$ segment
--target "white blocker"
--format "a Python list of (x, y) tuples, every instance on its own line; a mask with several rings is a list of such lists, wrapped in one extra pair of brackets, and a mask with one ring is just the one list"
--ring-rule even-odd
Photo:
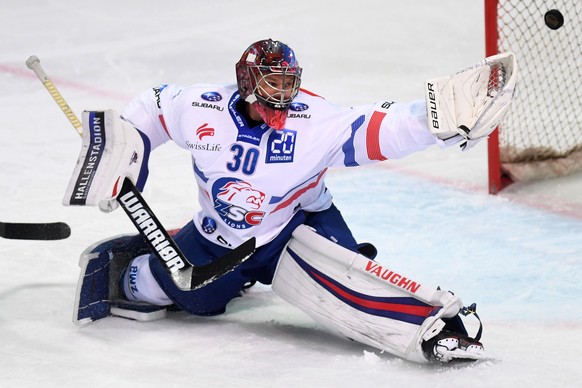
[(98, 206), (102, 210), (106, 212), (114, 210), (118, 205), (115, 199), (119, 193), (124, 180), (127, 176), (141, 191), (148, 173), (147, 165), (149, 156), (149, 141), (140, 132), (127, 122), (121, 119), (116, 111), (111, 110), (103, 111), (83, 111), (83, 141), (81, 150), (73, 173), (63, 200), (64, 205)]

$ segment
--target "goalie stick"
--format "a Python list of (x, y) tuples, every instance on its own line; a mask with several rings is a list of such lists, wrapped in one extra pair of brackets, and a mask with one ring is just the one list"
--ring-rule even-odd
[(59, 240), (68, 238), (70, 236), (71, 232), (70, 226), (63, 222), (43, 223), (16, 223), (0, 222), (0, 237), (8, 239), (33, 240)]
[[(156, 257), (169, 273), (177, 287), (185, 291), (197, 289), (215, 280), (225, 274), (233, 270), (249, 258), (255, 250), (256, 241), (254, 237), (208, 264), (203, 266), (194, 266), (188, 261), (172, 238), (154, 214), (131, 180), (125, 178), (117, 200), (148, 245)], [(41, 66), (39, 58), (31, 55), (26, 62), (27, 67), (32, 70), (47, 89), (55, 101), (69, 120), (78, 134), (82, 136), (82, 124), (49, 78), (47, 74)]]
[(194, 266), (188, 261), (172, 238), (163, 227), (138, 190), (127, 177), (122, 186), (117, 200), (152, 251), (164, 265), (177, 287), (184, 291), (198, 289), (236, 268), (254, 252), (256, 241), (254, 237), (212, 262), (203, 266)]

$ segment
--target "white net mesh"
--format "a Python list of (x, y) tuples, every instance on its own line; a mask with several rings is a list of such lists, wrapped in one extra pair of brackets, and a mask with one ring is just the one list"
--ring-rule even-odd
[[(516, 180), (537, 179), (566, 174), (582, 169), (582, 0), (498, 0), (498, 52), (512, 51), (516, 54), (518, 65), (518, 82), (514, 101), (499, 130), (500, 158), (504, 170)], [(563, 25), (554, 30), (562, 21), (559, 15), (563, 15)], [(546, 14), (553, 9), (559, 11)]]

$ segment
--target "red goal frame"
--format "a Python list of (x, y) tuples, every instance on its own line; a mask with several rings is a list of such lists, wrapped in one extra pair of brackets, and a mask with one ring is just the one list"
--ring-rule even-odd
[[(496, 194), (508, 186), (513, 182), (511, 178), (502, 171), (500, 159), (498, 128), (488, 137), (488, 189), (490, 194)], [(497, 21), (498, 15), (497, 10), (498, 4), (498, 0), (484, 0), (485, 9), (485, 52), (486, 56), (490, 56), (498, 54), (498, 26)]]

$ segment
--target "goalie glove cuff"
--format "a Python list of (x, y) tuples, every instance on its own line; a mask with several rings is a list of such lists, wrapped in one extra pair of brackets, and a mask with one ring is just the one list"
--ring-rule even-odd
[(450, 140), (458, 137), (459, 133), (457, 128), (453, 89), (450, 81), (450, 77), (443, 77), (426, 81), (425, 88), (429, 130), (439, 139), (446, 143)]

